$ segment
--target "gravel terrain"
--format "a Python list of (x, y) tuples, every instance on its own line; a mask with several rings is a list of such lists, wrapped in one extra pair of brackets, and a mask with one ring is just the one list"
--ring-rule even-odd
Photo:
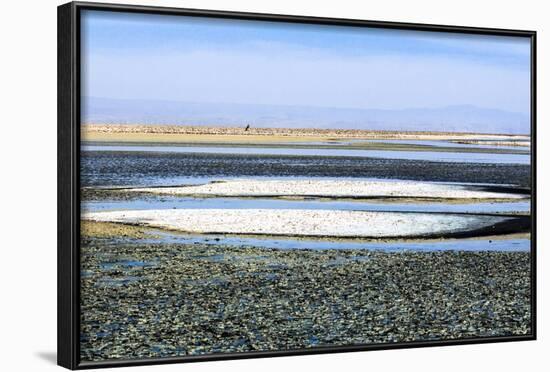
[(177, 356), (215, 353), (297, 349), (328, 345), (346, 345), (457, 339), (493, 336), (525, 335), (530, 333), (530, 253), (478, 252), (389, 253), (361, 250), (314, 251), (310, 250), (278, 250), (241, 246), (186, 244), (155, 244), (144, 241), (85, 238), (82, 245), (81, 330), (81, 356), (83, 361)]

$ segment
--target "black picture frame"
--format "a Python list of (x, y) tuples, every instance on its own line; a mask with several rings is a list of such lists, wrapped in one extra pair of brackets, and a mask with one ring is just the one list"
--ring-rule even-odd
[[(160, 7), (78, 2), (71, 2), (58, 7), (58, 236), (58, 279), (57, 358), (59, 365), (71, 369), (79, 369), (205, 361), (329, 353), (451, 345), (479, 344), (486, 343), (535, 340), (537, 327), (536, 284), (536, 96), (536, 31), (531, 31), (438, 25), (311, 17), (289, 15), (249, 13)], [(439, 341), (420, 341), (401, 343), (324, 347), (315, 347), (304, 349), (265, 352), (227, 353), (193, 356), (128, 360), (111, 360), (99, 362), (80, 362), (79, 357), (79, 310), (80, 264), (79, 255), (80, 233), (80, 180), (79, 175), (80, 153), (80, 16), (82, 10), (98, 10), (116, 12), (132, 12), (152, 14), (195, 16), (232, 19), (347, 26), (470, 34), (525, 37), (531, 40), (531, 174), (532, 179), (531, 196), (531, 334), (518, 336), (505, 336)]]

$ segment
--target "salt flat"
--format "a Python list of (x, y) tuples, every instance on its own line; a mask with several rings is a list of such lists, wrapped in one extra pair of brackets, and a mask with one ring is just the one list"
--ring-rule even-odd
[(528, 198), (526, 195), (496, 192), (462, 185), (425, 182), (397, 181), (334, 180), (268, 180), (237, 179), (212, 182), (207, 184), (170, 187), (140, 188), (133, 188), (128, 191), (170, 195), (234, 197), (297, 197), (301, 196), (339, 198), (390, 198), (394, 197), (407, 198), (478, 199), (523, 199)]
[(96, 212), (83, 213), (82, 219), (103, 222), (113, 222), (167, 229), (190, 233), (283, 235), (288, 236), (380, 238), (399, 237), (441, 236), (458, 232), (466, 232), (486, 228), (495, 224), (511, 220), (513, 218), (496, 216), (426, 213), (374, 212), (334, 210), (289, 210), (255, 209), (172, 209), (168, 210), (143, 210)]

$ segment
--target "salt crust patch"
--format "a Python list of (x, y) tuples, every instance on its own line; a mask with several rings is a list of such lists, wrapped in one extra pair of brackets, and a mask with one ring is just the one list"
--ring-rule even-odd
[(317, 197), (354, 198), (391, 197), (469, 199), (523, 199), (524, 195), (477, 190), (473, 190), (469, 187), (461, 185), (432, 183), (427, 182), (393, 181), (332, 180), (259, 180), (237, 179), (198, 185), (171, 187), (147, 188), (134, 188), (127, 191), (172, 195), (203, 196), (254, 197), (307, 196)]
[(473, 230), (489, 226), (510, 219), (506, 217), (449, 214), (380, 212), (329, 210), (284, 210), (262, 209), (174, 209), (170, 210), (142, 210), (84, 213), (82, 217), (88, 220), (142, 225), (191, 233), (254, 234), (323, 237), (371, 237), (375, 238), (392, 237), (413, 237)]

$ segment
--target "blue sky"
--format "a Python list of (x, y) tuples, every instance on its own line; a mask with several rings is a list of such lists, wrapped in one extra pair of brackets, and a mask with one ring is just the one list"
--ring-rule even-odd
[(518, 38), (311, 25), (106, 12), (85, 11), (82, 20), (82, 96), (91, 97), (218, 103), (242, 103), (376, 109), (430, 108), (457, 105), (471, 105), (529, 114), (530, 106), (530, 46), (528, 38)]

